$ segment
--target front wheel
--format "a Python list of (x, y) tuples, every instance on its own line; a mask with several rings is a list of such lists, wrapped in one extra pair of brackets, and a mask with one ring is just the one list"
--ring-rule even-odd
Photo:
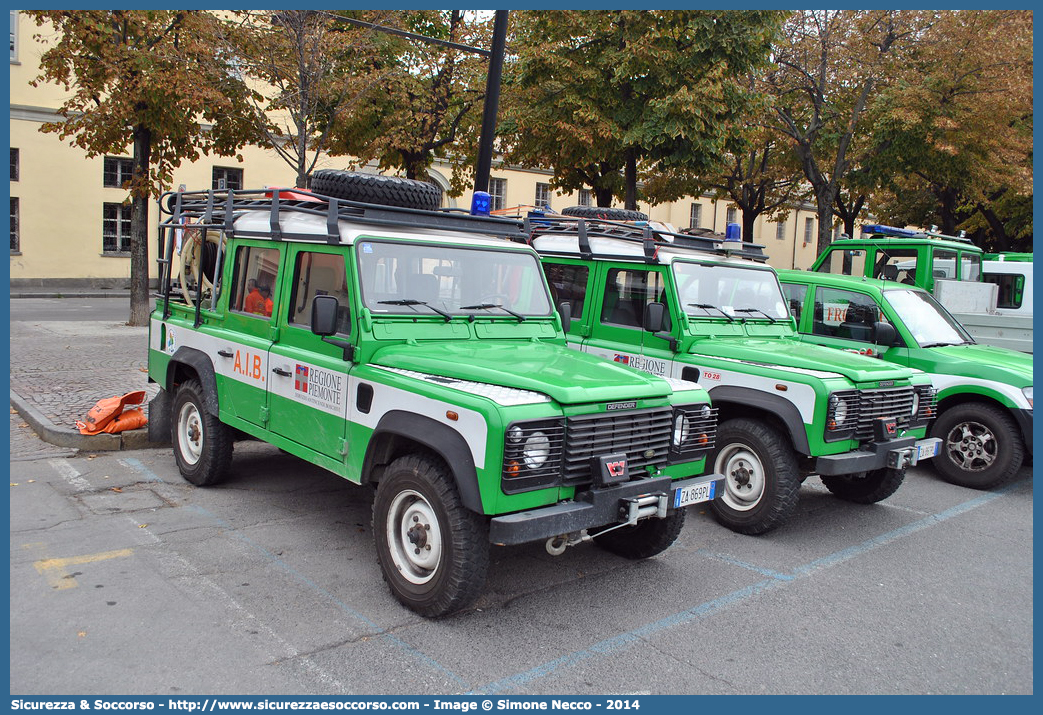
[(615, 528), (601, 535), (594, 534), (594, 543), (605, 550), (628, 559), (637, 560), (648, 558), (663, 552), (674, 542), (684, 526), (686, 509), (679, 509), (662, 518), (647, 518), (634, 525)]
[(821, 476), (822, 481), (829, 491), (839, 498), (855, 503), (866, 504), (876, 503), (894, 494), (904, 481), (905, 469), (884, 468), (861, 473), (848, 475)]
[(444, 465), (427, 457), (411, 455), (394, 460), (378, 484), (373, 507), (373, 529), (378, 558), (385, 581), (402, 604), (424, 616), (437, 617), (460, 609), (475, 599), (483, 588), (488, 567), (488, 525), (482, 517), (465, 508)]
[(758, 420), (742, 419), (730, 419), (719, 427), (715, 450), (712, 457), (715, 472), (725, 476), (725, 492), (711, 503), (711, 509), (719, 522), (736, 532), (752, 535), (761, 534), (776, 528), (786, 521), (795, 511), (801, 480), (795, 457), (786, 440), (773, 427)]
[(949, 483), (975, 489), (988, 489), (998, 486), (1016, 475), (1023, 463), (1025, 452), (1018, 427), (1006, 412), (994, 406), (980, 402), (961, 404), (944, 411), (931, 426), (931, 436), (942, 438), (941, 452), (931, 460), (936, 471)]

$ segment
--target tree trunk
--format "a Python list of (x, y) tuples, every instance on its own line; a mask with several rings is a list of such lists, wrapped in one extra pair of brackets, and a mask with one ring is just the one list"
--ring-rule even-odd
[(613, 193), (611, 189), (601, 189), (595, 188), (593, 191), (597, 207), (611, 207), (613, 197)]
[(134, 130), (134, 143), (132, 195), (130, 276), (130, 313), (128, 325), (143, 326), (148, 324), (150, 309), (148, 262), (148, 175), (151, 153), (151, 131), (146, 127), (138, 125)]
[(624, 208), (628, 210), (637, 210), (637, 184), (636, 151), (632, 148), (626, 149), (626, 155), (624, 171), (625, 191), (625, 199)]
[(742, 209), (742, 240), (745, 242), (753, 242), (754, 238), (754, 224), (760, 212), (753, 209)]
[(816, 211), (818, 220), (818, 240), (816, 250), (816, 255), (821, 255), (828, 247), (832, 241), (833, 198), (831, 191), (828, 197), (820, 195)]

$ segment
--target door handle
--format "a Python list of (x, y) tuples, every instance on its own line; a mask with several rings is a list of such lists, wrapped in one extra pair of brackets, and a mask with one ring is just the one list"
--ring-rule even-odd
[(227, 358), (233, 357), (234, 353), (229, 350), (221, 349), (223, 350), (218, 350), (218, 355)]
[(288, 377), (292, 375), (292, 372), (276, 367), (277, 368), (273, 368), (272, 372), (276, 374), (284, 377)]

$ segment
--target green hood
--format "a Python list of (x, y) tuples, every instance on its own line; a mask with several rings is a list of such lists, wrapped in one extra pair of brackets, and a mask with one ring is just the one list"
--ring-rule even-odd
[(397, 344), (378, 351), (373, 358), (374, 364), (532, 391), (548, 395), (561, 404), (573, 404), (662, 397), (671, 394), (671, 388), (664, 380), (606, 360), (561, 346), (537, 342), (507, 343), (489, 341), (431, 342), (424, 341), (415, 345)]
[(767, 340), (752, 338), (714, 338), (697, 341), (691, 348), (692, 353), (767, 365), (838, 373), (858, 384), (883, 380), (908, 380), (912, 374), (908, 368), (843, 350), (825, 347), (794, 340), (775, 339)]
[(942, 373), (997, 381), (1007, 383), (1015, 387), (1021, 388), (1033, 385), (1033, 370), (1032, 355), (1008, 349), (986, 345), (970, 344), (941, 346), (911, 352), (914, 357), (918, 351), (924, 357), (922, 366), (918, 359), (914, 366), (929, 372)]

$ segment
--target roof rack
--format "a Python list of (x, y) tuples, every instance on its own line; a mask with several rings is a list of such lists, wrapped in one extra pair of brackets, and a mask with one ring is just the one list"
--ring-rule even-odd
[[(527, 215), (524, 219), (524, 230), (530, 246), (536, 238), (544, 235), (577, 236), (579, 253), (584, 260), (590, 260), (594, 255), (589, 242), (590, 237), (608, 238), (642, 244), (644, 258), (647, 263), (659, 263), (658, 250), (663, 247), (680, 251), (695, 251), (721, 256), (734, 256), (763, 262), (767, 260), (762, 244), (728, 241), (724, 235), (701, 229), (696, 233), (677, 233), (660, 228), (655, 221), (623, 222), (592, 218), (582, 218), (563, 216), (547, 216), (532, 220)], [(633, 256), (606, 256), (602, 257), (632, 259)], [(541, 251), (558, 255), (572, 255), (563, 252)]]
[(964, 236), (952, 236), (939, 233), (935, 231), (921, 231), (901, 228), (883, 225), (873, 224), (862, 226), (861, 231), (863, 235), (868, 234), (890, 238), (939, 239), (962, 243), (973, 244), (972, 241)]

